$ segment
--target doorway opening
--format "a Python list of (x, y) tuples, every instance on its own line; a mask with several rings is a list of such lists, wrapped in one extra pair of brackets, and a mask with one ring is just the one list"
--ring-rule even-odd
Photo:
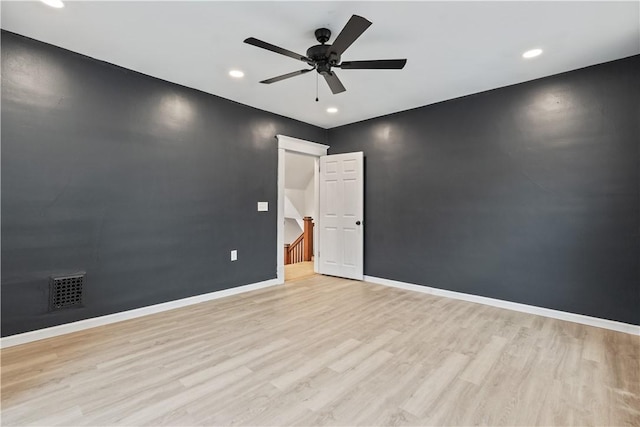
[(313, 234), (316, 206), (314, 174), (315, 166), (315, 158), (309, 155), (285, 150), (284, 228), (284, 243), (283, 252), (285, 268), (285, 282), (314, 275), (313, 262), (315, 252)]
[(317, 251), (317, 228), (312, 225), (318, 219), (319, 195), (319, 157), (326, 156), (329, 146), (286, 136), (278, 135), (278, 211), (277, 278), (280, 283), (290, 280), (310, 276), (318, 271), (316, 251)]

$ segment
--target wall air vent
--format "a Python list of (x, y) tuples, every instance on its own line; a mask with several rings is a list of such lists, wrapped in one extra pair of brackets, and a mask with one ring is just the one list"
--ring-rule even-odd
[(83, 290), (85, 281), (85, 273), (78, 273), (66, 276), (50, 277), (50, 311), (83, 306), (82, 305)]

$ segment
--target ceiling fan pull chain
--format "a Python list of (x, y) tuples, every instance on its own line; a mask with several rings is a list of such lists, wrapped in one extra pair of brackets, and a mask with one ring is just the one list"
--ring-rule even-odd
[(316, 97), (315, 101), (317, 102), (319, 101), (318, 96), (318, 73), (316, 73)]

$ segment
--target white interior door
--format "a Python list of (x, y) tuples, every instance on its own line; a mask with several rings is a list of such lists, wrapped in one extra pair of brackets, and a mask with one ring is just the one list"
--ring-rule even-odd
[(318, 273), (360, 280), (363, 280), (363, 230), (364, 226), (363, 215), (364, 182), (363, 177), (363, 152), (356, 152), (342, 154), (330, 155), (320, 157), (320, 184), (319, 188), (320, 198), (319, 206), (318, 265)]

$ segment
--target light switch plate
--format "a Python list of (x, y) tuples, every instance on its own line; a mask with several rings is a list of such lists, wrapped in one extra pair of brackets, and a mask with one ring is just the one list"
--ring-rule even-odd
[(231, 261), (236, 261), (237, 259), (237, 250), (231, 250)]
[(258, 202), (257, 205), (257, 210), (260, 211), (268, 211), (268, 202)]

